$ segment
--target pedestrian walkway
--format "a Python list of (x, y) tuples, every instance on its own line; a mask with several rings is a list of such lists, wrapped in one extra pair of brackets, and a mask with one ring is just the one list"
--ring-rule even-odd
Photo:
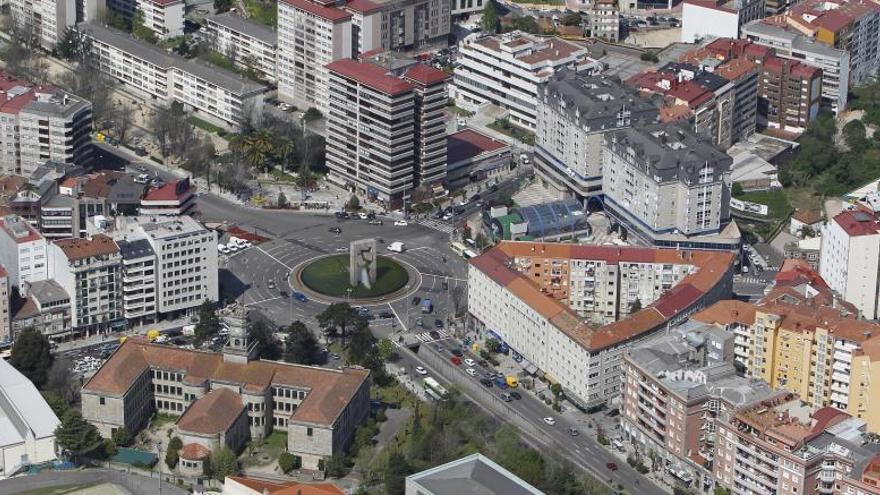
[(769, 282), (760, 278), (756, 277), (746, 277), (738, 275), (734, 277), (735, 281), (740, 283), (755, 284), (765, 285), (769, 284)]
[(415, 220), (414, 223), (428, 227), (438, 231), (443, 232), (448, 234), (452, 233), (454, 229), (452, 225), (446, 222), (434, 219), (428, 218), (424, 218)]
[(548, 188), (543, 187), (539, 181), (535, 181), (514, 194), (512, 198), (518, 206), (523, 207), (546, 203), (559, 200), (560, 198), (559, 193)]
[(449, 337), (448, 333), (444, 330), (441, 329), (436, 331), (438, 338), (434, 338), (431, 334), (431, 332), (425, 332), (417, 334), (416, 333), (416, 337), (422, 342), (428, 344), (437, 341), (445, 339)]

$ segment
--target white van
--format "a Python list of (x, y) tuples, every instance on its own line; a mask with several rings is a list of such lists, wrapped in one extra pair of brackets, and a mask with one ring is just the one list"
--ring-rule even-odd
[(394, 252), (401, 253), (404, 251), (405, 247), (404, 243), (399, 241), (394, 241), (396, 242), (393, 242), (387, 246), (387, 250)]

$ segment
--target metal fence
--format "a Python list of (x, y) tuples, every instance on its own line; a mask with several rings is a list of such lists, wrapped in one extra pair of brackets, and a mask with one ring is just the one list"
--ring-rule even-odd
[[(159, 491), (159, 483), (157, 479), (151, 479), (148, 475), (120, 470), (108, 469), (89, 469), (73, 471), (46, 471), (39, 474), (6, 479), (2, 483), (1, 493), (16, 493), (43, 490), (53, 487), (69, 485), (93, 485), (97, 483), (108, 483), (121, 486), (134, 495), (156, 495)], [(167, 483), (163, 482), (161, 488), (161, 494), (166, 495), (185, 495), (189, 493), (186, 489)]]

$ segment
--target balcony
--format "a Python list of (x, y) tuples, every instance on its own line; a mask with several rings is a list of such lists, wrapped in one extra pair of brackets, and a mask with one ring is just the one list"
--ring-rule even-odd
[(832, 382), (831, 387), (830, 387), (832, 391), (837, 392), (844, 395), (848, 395), (849, 391), (849, 387), (841, 383), (837, 382)]
[(843, 394), (835, 392), (831, 394), (830, 399), (832, 402), (841, 404), (845, 407), (842, 408), (845, 409), (848, 403), (848, 395)]
[(749, 339), (741, 336), (736, 336), (734, 342), (735, 346), (743, 346), (747, 347), (750, 343)]
[(850, 366), (847, 364), (841, 361), (835, 361), (833, 366), (832, 367), (834, 371), (849, 375), (850, 371)]
[(850, 378), (848, 374), (846, 374), (839, 372), (834, 372), (832, 375), (832, 381), (836, 381), (844, 383), (848, 385), (849, 385), (850, 381)]
[(841, 350), (850, 353), (857, 348), (857, 345), (852, 343), (848, 343), (841, 340), (836, 340), (834, 344), (834, 350)]
[(842, 361), (846, 363), (851, 363), (852, 359), (851, 353), (843, 351), (835, 351), (833, 357), (835, 361)]

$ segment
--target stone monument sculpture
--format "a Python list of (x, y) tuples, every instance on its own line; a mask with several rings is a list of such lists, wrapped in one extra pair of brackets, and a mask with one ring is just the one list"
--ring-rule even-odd
[(350, 255), (350, 284), (353, 288), (362, 283), (366, 288), (370, 289), (375, 282), (377, 277), (377, 244), (375, 239), (364, 239), (351, 242), (349, 251)]

